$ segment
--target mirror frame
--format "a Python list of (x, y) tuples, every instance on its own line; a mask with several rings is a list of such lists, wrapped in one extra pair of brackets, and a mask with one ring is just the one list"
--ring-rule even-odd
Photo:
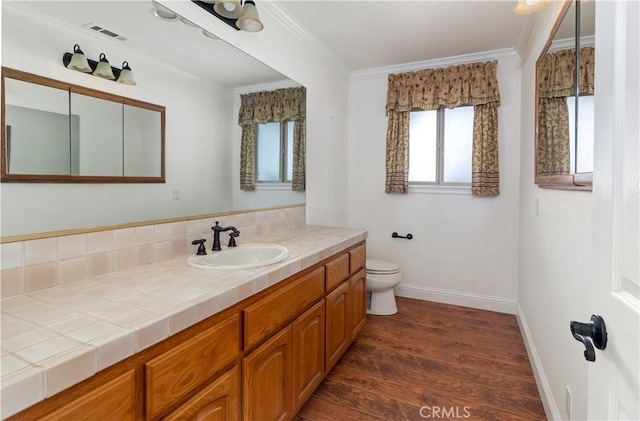
[[(536, 74), (535, 79), (535, 132), (534, 137), (535, 141), (534, 162), (534, 183), (541, 188), (546, 188), (570, 190), (575, 190), (592, 191), (593, 172), (564, 175), (542, 176), (538, 175), (538, 130), (539, 102), (538, 98), (539, 80), (539, 65), (544, 56), (548, 51), (552, 43), (554, 37), (564, 18), (567, 14), (574, 1), (581, 1), (579, 0), (565, 0), (564, 4), (555, 23), (551, 30), (549, 37), (538, 58), (535, 64), (535, 70)], [(579, 35), (574, 33), (576, 40), (576, 45), (574, 48), (579, 51)], [(576, 72), (579, 72), (579, 66), (576, 66)], [(578, 80), (575, 76), (573, 80)]]
[[(166, 114), (165, 107), (128, 98), (117, 95), (32, 74), (2, 66), (1, 84), (2, 89), (1, 100), (1, 123), (2, 129), (0, 145), (0, 182), (49, 183), (165, 183), (165, 132)], [(63, 90), (84, 95), (159, 112), (161, 117), (160, 144), (160, 176), (156, 177), (132, 176), (100, 176), (28, 174), (8, 174), (8, 146), (6, 138), (5, 103), (5, 78), (13, 79)]]

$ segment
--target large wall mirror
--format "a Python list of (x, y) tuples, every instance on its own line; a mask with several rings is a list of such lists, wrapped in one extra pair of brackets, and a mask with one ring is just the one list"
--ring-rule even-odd
[(164, 143), (165, 107), (114, 95), (3, 67), (2, 72), (2, 120), (4, 129), (1, 140), (2, 156), (0, 177), (2, 182), (139, 183), (164, 183)]
[[(240, 151), (242, 128), (237, 124), (241, 94), (296, 87), (300, 84), (214, 36), (216, 25), (207, 28), (199, 27), (149, 0), (110, 1), (90, 0), (17, 0), (2, 2), (1, 48), (2, 66), (57, 81), (149, 104), (160, 104), (165, 108), (164, 141), (165, 183), (30, 183), (2, 182), (1, 233), (2, 241), (12, 241), (21, 236), (45, 236), (52, 232), (90, 229), (216, 214), (303, 204), (306, 193), (279, 186), (246, 191), (240, 189)], [(133, 103), (119, 104), (116, 112), (108, 101), (90, 105), (96, 98), (77, 90), (72, 94), (70, 111), (67, 91), (37, 107), (28, 107), (9, 101), (14, 107), (33, 108), (40, 118), (53, 120), (50, 127), (58, 126), (59, 134), (52, 138), (47, 163), (53, 161), (53, 143), (63, 144), (55, 168), (36, 165), (37, 159), (33, 155), (19, 163), (17, 135), (18, 120), (10, 121), (12, 157), (8, 173), (39, 172), (67, 178), (66, 171), (83, 174), (83, 167), (92, 169), (85, 177), (111, 177), (114, 166), (128, 168), (127, 157), (144, 156), (146, 161), (138, 161), (138, 173), (157, 176), (157, 148), (149, 149), (143, 142), (156, 137), (157, 131), (141, 127), (151, 121), (155, 128), (156, 115)], [(110, 130), (120, 131), (122, 127), (116, 114), (124, 115), (125, 129), (147, 137), (136, 146), (119, 143), (117, 148), (105, 149), (99, 159), (82, 156), (83, 126), (90, 119), (82, 111), (93, 106), (100, 107), (102, 117), (119, 121), (108, 126)], [(78, 43), (88, 59), (96, 60), (103, 52), (115, 68), (126, 59), (135, 75), (137, 86), (129, 86), (65, 68), (61, 57)], [(9, 96), (16, 78), (6, 78), (3, 93)], [(202, 13), (204, 21), (215, 18), (192, 3), (194, 13)], [(114, 156), (124, 156), (124, 162), (108, 163)], [(20, 117), (13, 115), (8, 119), (35, 118), (27, 115)], [(135, 126), (126, 125), (131, 119), (139, 123)]]
[(595, 8), (595, 1), (566, 1), (554, 26), (547, 42), (536, 63), (536, 142), (535, 183), (541, 187), (582, 190), (591, 190), (593, 169), (594, 120)]

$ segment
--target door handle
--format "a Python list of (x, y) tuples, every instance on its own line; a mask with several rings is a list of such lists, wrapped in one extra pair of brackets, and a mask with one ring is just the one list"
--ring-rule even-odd
[(583, 323), (575, 321), (570, 321), (570, 329), (573, 336), (576, 340), (582, 343), (585, 347), (584, 355), (586, 360), (593, 362), (595, 361), (595, 348), (602, 350), (606, 349), (607, 339), (606, 327), (603, 317), (594, 313), (588, 323)]

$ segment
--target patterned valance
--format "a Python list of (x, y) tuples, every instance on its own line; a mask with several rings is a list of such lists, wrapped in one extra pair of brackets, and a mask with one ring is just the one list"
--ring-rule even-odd
[(441, 107), (453, 108), (462, 105), (479, 105), (493, 103), (499, 106), (500, 100), (497, 78), (497, 61), (481, 63), (476, 63), (433, 69), (427, 69), (411, 72), (389, 75), (386, 110), (388, 117), (390, 109), (396, 112), (405, 112), (417, 109), (428, 110), (435, 110)]
[[(542, 98), (565, 97), (574, 96), (575, 92), (574, 83), (575, 61), (575, 49), (566, 49), (550, 53), (545, 54), (538, 64), (538, 97)], [(584, 47), (580, 49), (580, 61), (579, 84), (580, 93), (590, 95), (594, 94), (594, 60), (595, 56), (593, 47)]]
[(306, 87), (297, 87), (295, 88), (278, 89), (271, 91), (264, 91), (246, 94), (241, 94), (241, 106), (239, 114), (238, 123), (241, 127), (248, 124), (262, 124), (271, 122), (294, 121), (306, 119)]

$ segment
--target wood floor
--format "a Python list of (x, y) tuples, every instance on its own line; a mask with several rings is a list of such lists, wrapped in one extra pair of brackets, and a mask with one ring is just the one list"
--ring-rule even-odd
[(397, 297), (398, 314), (391, 316), (367, 316), (367, 326), (296, 416), (297, 421), (319, 421), (382, 420), (386, 421), (459, 419), (500, 421), (505, 420), (546, 420), (545, 414), (515, 316), (436, 303)]

